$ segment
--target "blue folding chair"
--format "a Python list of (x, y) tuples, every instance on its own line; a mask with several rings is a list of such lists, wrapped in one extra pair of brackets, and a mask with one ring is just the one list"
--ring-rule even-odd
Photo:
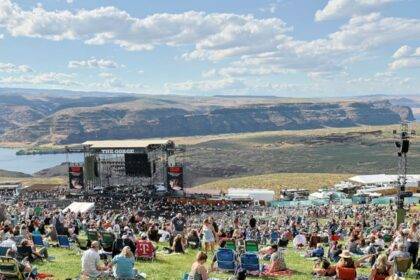
[(235, 253), (232, 249), (224, 248), (219, 248), (216, 253), (216, 257), (218, 269), (226, 271), (234, 271), (236, 270), (236, 266)]
[(44, 245), (44, 243), (41, 235), (32, 235), (32, 239), (35, 246), (38, 246), (43, 247)]
[(70, 242), (67, 236), (63, 235), (58, 235), (57, 237), (60, 249), (61, 248), (71, 249), (69, 248), (71, 247)]
[(247, 272), (252, 274), (259, 273), (260, 273), (260, 267), (258, 255), (254, 253), (252, 253), (246, 252), (248, 253), (244, 253), (241, 257), (241, 262), (240, 266), (242, 270), (246, 270)]
[(272, 231), (270, 237), (271, 243), (277, 243), (280, 237), (280, 236), (279, 232), (275, 231)]
[(14, 236), (13, 239), (16, 243), (18, 245), (20, 245), (21, 241), (25, 238), (21, 235), (16, 235), (18, 236)]

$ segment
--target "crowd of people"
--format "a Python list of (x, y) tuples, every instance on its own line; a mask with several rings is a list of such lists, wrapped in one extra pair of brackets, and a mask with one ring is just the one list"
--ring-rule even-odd
[[(80, 198), (98, 203), (96, 210), (85, 213), (63, 212), (55, 203), (49, 202), (36, 205), (29, 199), (7, 206), (6, 214), (0, 225), (0, 248), (6, 248), (5, 256), (18, 260), (23, 271), (36, 278), (36, 273), (31, 264), (38, 259), (50, 259), (47, 248), (60, 236), (65, 236), (76, 243), (83, 251), (81, 259), (81, 276), (94, 278), (111, 275), (118, 279), (137, 279), (145, 276), (134, 268), (136, 259), (146, 258), (153, 259), (158, 251), (167, 254), (182, 254), (189, 250), (197, 250), (197, 256), (186, 279), (197, 280), (207, 280), (212, 272), (221, 269), (219, 255), (222, 251), (232, 252), (236, 265), (247, 251), (248, 240), (256, 243), (258, 249), (253, 253), (263, 265), (258, 269), (261, 275), (280, 275), (292, 273), (287, 263), (286, 252), (292, 250), (314, 261), (313, 275), (320, 277), (334, 277), (345, 280), (356, 279), (358, 275), (358, 267), (370, 267), (370, 280), (390, 279), (404, 272), (399, 265), (405, 261), (409, 267), (418, 269), (418, 253), (420, 212), (408, 211), (407, 223), (396, 226), (395, 221), (395, 205), (348, 205), (302, 206), (290, 208), (274, 208), (265, 206), (241, 205), (201, 205), (168, 203), (163, 197), (153, 199), (123, 192), (121, 196), (113, 196), (113, 200), (121, 202), (119, 209), (102, 207), (111, 196), (103, 194)], [(249, 272), (237, 266), (234, 270), (235, 279), (245, 279)], [(81, 235), (98, 234), (98, 238), (88, 238), (86, 243), (82, 242)], [(35, 246), (34, 236), (41, 236), (43, 246)]]

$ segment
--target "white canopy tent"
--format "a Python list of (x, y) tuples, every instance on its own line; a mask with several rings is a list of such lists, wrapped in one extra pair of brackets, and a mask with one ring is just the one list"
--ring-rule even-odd
[(228, 189), (228, 193), (226, 196), (230, 198), (247, 197), (257, 201), (261, 201), (270, 202), (274, 200), (274, 198), (275, 192), (271, 190), (265, 189), (246, 189), (234, 188), (230, 188)]
[[(374, 175), (360, 175), (352, 177), (348, 179), (351, 182), (362, 185), (374, 185), (389, 184), (397, 181), (398, 179), (398, 175), (376, 174)], [(407, 185), (417, 186), (420, 181), (420, 175), (416, 174), (418, 175), (407, 175)]]
[(94, 203), (86, 202), (73, 202), (63, 210), (63, 212), (67, 212), (68, 211), (76, 213), (86, 213), (94, 209)]

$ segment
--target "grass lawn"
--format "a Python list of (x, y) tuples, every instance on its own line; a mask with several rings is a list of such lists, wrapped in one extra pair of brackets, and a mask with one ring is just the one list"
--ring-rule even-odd
[[(170, 255), (158, 254), (157, 260), (153, 262), (137, 261), (135, 266), (138, 270), (147, 274), (147, 279), (156, 280), (177, 280), (182, 279), (182, 275), (186, 272), (188, 272), (197, 252), (196, 250), (189, 250), (185, 255)], [(54, 279), (63, 279), (74, 278), (78, 276), (81, 269), (80, 257), (74, 250), (70, 250), (55, 248), (49, 248), (50, 255), (54, 256), (55, 260), (48, 262), (37, 262), (38, 271), (44, 273), (49, 273), (54, 275)], [(288, 267), (294, 271), (292, 277), (283, 277), (291, 280), (306, 279), (313, 279), (311, 273), (313, 261), (305, 259), (288, 247), (286, 254), (286, 262)], [(212, 273), (211, 276), (216, 278), (225, 279), (232, 275), (220, 273)], [(368, 275), (369, 269), (363, 268), (358, 270), (358, 275)], [(209, 266), (211, 259), (211, 255), (207, 263)], [(271, 280), (275, 279), (265, 277), (264, 279)], [(249, 279), (257, 279), (255, 276)]]
[(253, 188), (265, 188), (273, 190), (279, 194), (279, 190), (290, 188), (305, 188), (314, 191), (322, 187), (331, 187), (335, 184), (354, 176), (350, 174), (314, 173), (275, 173), (273, 174), (268, 174), (252, 176), (248, 176), (233, 178), (219, 180), (204, 184), (193, 188), (193, 190), (219, 190), (227, 191), (230, 187)]

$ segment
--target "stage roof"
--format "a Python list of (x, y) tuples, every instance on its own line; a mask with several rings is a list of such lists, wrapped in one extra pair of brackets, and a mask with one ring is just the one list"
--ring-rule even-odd
[(171, 140), (167, 139), (146, 139), (144, 140), (115, 140), (93, 141), (87, 141), (83, 143), (83, 146), (88, 146), (89, 148), (96, 149), (108, 149), (131, 148), (146, 148), (150, 145), (167, 145), (171, 143)]

